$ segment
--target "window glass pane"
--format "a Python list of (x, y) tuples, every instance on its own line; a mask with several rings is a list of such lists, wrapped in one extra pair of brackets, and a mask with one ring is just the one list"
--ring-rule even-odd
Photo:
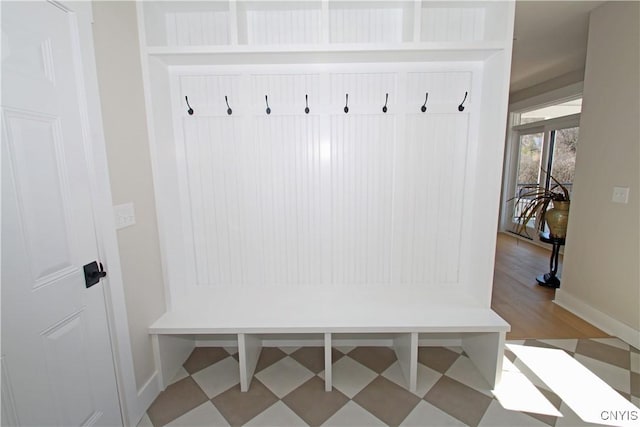
[(571, 127), (573, 128), (559, 129), (555, 130), (554, 150), (553, 148), (551, 173), (554, 178), (564, 185), (571, 191), (572, 184), (574, 179), (575, 171), (576, 150), (577, 146), (579, 131), (579, 127)]
[(582, 98), (538, 109), (527, 112), (521, 114), (520, 119), (520, 124), (524, 124), (539, 121), (551, 119), (570, 115), (580, 113), (581, 111)]
[[(519, 148), (518, 167), (516, 187), (516, 197), (527, 191), (527, 188), (538, 185), (540, 181), (542, 149), (544, 137), (544, 132), (521, 135), (519, 141)], [(518, 221), (522, 211), (527, 203), (527, 199), (521, 199), (517, 201), (514, 211), (514, 221)], [(530, 225), (532, 225), (536, 218), (531, 218)]]

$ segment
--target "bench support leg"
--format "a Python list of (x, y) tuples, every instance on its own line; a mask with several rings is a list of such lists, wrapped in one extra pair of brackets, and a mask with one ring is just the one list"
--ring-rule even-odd
[(505, 340), (506, 332), (495, 332), (493, 333), (469, 333), (462, 338), (462, 347), (476, 367), (493, 389), (500, 383), (502, 371)]
[(240, 386), (241, 392), (247, 392), (249, 388), (262, 348), (262, 342), (259, 336), (247, 334), (238, 334), (239, 365), (240, 379)]
[(195, 342), (193, 338), (189, 336), (185, 336), (159, 335), (155, 334), (151, 336), (156, 368), (160, 377), (160, 384), (163, 391), (167, 387), (180, 368), (195, 348)]
[(325, 370), (324, 374), (325, 380), (325, 391), (330, 392), (332, 389), (332, 342), (331, 333), (324, 333), (324, 356)]
[(417, 357), (418, 351), (418, 334), (414, 332), (399, 334), (393, 339), (393, 345), (401, 370), (411, 392), (415, 392), (417, 387), (417, 367), (418, 361)]

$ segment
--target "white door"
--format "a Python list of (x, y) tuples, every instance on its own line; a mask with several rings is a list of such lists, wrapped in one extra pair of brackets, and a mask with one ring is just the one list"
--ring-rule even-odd
[(2, 424), (75, 426), (82, 425), (122, 425), (102, 281), (87, 289), (83, 266), (98, 258), (98, 254), (87, 163), (90, 134), (85, 113), (75, 15), (57, 4), (45, 2), (8, 2), (2, 1), (2, 271)]

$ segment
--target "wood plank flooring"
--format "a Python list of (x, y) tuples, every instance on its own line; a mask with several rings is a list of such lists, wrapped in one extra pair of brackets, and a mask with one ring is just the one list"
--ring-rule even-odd
[[(507, 234), (498, 233), (492, 299), (492, 308), (511, 325), (511, 332), (507, 334), (507, 339), (548, 339), (571, 338), (590, 338), (607, 337), (607, 334), (554, 303), (555, 290), (539, 286), (535, 280), (535, 276), (549, 271), (549, 263), (550, 251)], [(562, 266), (562, 255), (559, 262)]]

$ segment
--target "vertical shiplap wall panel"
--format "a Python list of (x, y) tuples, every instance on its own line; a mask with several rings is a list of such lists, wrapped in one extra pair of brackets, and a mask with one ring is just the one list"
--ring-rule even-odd
[(220, 45), (229, 44), (229, 32), (228, 17), (229, 13), (226, 11), (201, 11), (197, 12), (166, 12), (165, 19), (167, 42), (167, 46), (175, 46)]
[(329, 29), (330, 41), (333, 43), (397, 43), (402, 42), (403, 34), (403, 8), (344, 8), (336, 7), (329, 10)]
[(481, 7), (470, 8), (450, 7), (426, 7), (422, 9), (421, 40), (427, 42), (459, 42), (480, 41), (484, 40), (485, 34), (485, 8)]
[(247, 26), (247, 38), (249, 44), (257, 45), (298, 44), (321, 43), (321, 30), (322, 26), (320, 9), (290, 9), (288, 10), (250, 10), (246, 12)]
[(463, 114), (434, 114), (430, 115), (411, 115), (407, 117), (405, 139), (398, 142), (395, 187), (393, 254), (394, 272), (391, 282), (405, 284), (457, 283), (463, 207), (464, 188), (466, 164), (467, 116)]
[[(457, 92), (471, 84), (471, 71), (398, 73), (387, 72), (333, 73), (327, 75), (299, 73), (221, 74), (178, 76), (180, 91), (191, 93), (205, 112), (181, 117), (185, 158), (183, 164), (188, 190), (185, 212), (190, 212), (188, 242), (193, 244), (193, 265), (197, 286), (231, 287), (328, 286), (349, 287), (457, 284), (466, 180), (469, 112), (437, 113), (378, 113), (385, 92), (390, 92), (390, 104), (415, 103), (410, 94), (432, 85), (435, 100), (442, 104), (457, 102)], [(233, 116), (227, 116), (219, 102), (229, 92), (236, 100)], [(335, 104), (342, 104), (344, 93), (349, 92), (353, 113), (334, 112)], [(312, 114), (302, 113), (305, 92), (310, 94)], [(264, 114), (264, 93), (269, 93), (273, 114)], [(369, 102), (375, 106), (364, 113)]]
[(331, 148), (326, 159), (331, 164), (331, 222), (332, 284), (372, 285), (389, 283), (392, 203), (393, 167), (392, 163), (394, 147), (395, 117), (374, 115), (337, 115), (331, 117)]

